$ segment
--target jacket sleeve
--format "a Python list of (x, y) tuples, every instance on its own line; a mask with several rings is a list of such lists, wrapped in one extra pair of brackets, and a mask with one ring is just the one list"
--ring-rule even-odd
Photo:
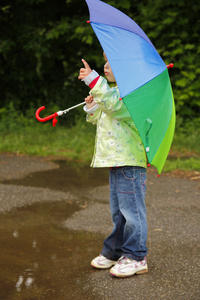
[(92, 114), (87, 114), (86, 119), (86, 121), (93, 124), (94, 125), (96, 125), (97, 124), (101, 114), (101, 112), (99, 108)]
[(120, 96), (118, 91), (119, 90), (114, 87), (110, 88), (107, 82), (107, 80), (102, 77), (100, 77), (97, 82), (95, 86), (91, 89), (90, 94), (94, 97), (94, 101), (98, 104), (99, 109), (111, 117), (118, 119), (124, 118), (122, 119), (130, 119), (130, 115), (125, 105), (121, 99), (120, 101)]

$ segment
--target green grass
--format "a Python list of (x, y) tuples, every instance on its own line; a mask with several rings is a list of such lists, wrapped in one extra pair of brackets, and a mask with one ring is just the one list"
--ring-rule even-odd
[[(70, 160), (80, 160), (85, 162), (89, 162), (92, 157), (94, 145), (95, 131), (95, 127), (88, 124), (83, 120), (76, 123), (77, 124), (71, 128), (59, 125), (58, 122), (56, 127), (52, 127), (51, 122), (45, 123), (35, 123), (22, 128), (16, 127), (10, 132), (4, 132), (0, 137), (0, 152), (7, 152), (12, 153), (29, 155), (36, 156), (60, 156), (65, 157)], [(1, 131), (1, 125), (0, 128)]]
[(164, 167), (164, 172), (169, 172), (175, 170), (191, 171), (191, 170), (200, 171), (200, 158), (198, 157), (182, 158), (178, 157), (178, 158), (172, 160), (168, 159)]
[[(3, 116), (0, 122), (0, 130), (1, 134), (0, 139), (0, 153), (6, 152), (36, 156), (47, 156), (64, 157), (68, 160), (81, 161), (89, 164), (92, 158), (94, 145), (96, 126), (86, 123), (84, 116), (76, 122), (76, 125), (69, 127), (67, 118), (64, 120), (66, 125), (61, 125), (59, 121), (56, 127), (53, 127), (50, 121), (45, 123), (41, 123), (36, 120), (32, 111), (28, 117), (21, 116), (13, 110), (10, 115)], [(169, 156), (164, 168), (164, 172), (168, 172), (176, 169), (185, 170), (193, 170), (200, 171), (200, 146), (199, 131), (195, 130), (189, 133), (177, 130), (174, 137), (171, 151), (177, 155), (172, 160)]]
[(181, 130), (176, 130), (173, 141), (172, 146), (170, 152), (174, 155), (172, 156), (169, 155), (164, 167), (164, 172), (169, 172), (177, 169), (185, 171), (200, 171), (200, 132), (199, 128), (196, 128), (196, 130), (185, 131)]
[(197, 128), (191, 131), (185, 132), (179, 130), (175, 131), (174, 137), (172, 145), (172, 149), (176, 151), (178, 151), (182, 153), (192, 152), (198, 154), (200, 154), (200, 128)]

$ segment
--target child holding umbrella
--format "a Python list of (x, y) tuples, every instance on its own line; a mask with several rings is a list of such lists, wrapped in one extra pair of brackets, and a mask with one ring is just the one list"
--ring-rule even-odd
[(91, 89), (89, 95), (85, 99), (86, 104), (83, 108), (87, 114), (87, 121), (97, 126), (95, 148), (93, 157), (91, 167), (109, 167), (110, 197), (110, 206), (112, 221), (114, 225), (112, 233), (105, 239), (100, 255), (92, 260), (91, 265), (95, 268), (102, 269), (111, 268), (110, 272), (113, 276), (120, 277), (127, 277), (136, 274), (142, 274), (148, 272), (146, 256), (148, 251), (146, 246), (147, 234), (147, 227), (145, 197), (146, 191), (146, 153), (136, 127), (124, 103), (120, 98), (119, 90), (117, 86), (110, 88), (107, 81), (112, 82), (116, 82), (111, 68), (104, 53), (105, 62), (104, 71), (107, 80), (99, 75), (96, 71), (92, 70), (87, 62), (83, 58), (82, 60), (84, 67), (80, 69), (78, 78), (86, 83)]

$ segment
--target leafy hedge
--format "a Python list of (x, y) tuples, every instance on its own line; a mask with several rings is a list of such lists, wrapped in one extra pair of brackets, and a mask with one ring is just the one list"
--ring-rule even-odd
[[(0, 115), (6, 112), (7, 107), (12, 103), (15, 109), (25, 113), (32, 106), (36, 108), (42, 105), (48, 106), (55, 105), (62, 109), (79, 102), (87, 95), (88, 89), (82, 83), (77, 80), (78, 71), (82, 64), (80, 59), (83, 57), (90, 62), (91, 66), (101, 73), (103, 61), (101, 47), (91, 27), (85, 22), (89, 17), (88, 9), (84, 0), (2, 0), (0, 6)], [(120, 9), (134, 19), (142, 28), (153, 42), (166, 63), (173, 62), (174, 66), (170, 73), (176, 104), (176, 108), (178, 116), (178, 126), (190, 129), (199, 126), (200, 96), (200, 39), (199, 35), (200, 29), (200, 2), (193, 0), (166, 1), (162, 0), (126, 0), (120, 1), (114, 0), (106, 2)]]

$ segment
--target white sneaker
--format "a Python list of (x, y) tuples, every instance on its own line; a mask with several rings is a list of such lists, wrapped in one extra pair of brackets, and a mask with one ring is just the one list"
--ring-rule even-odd
[(148, 272), (147, 262), (146, 257), (141, 261), (136, 261), (123, 256), (118, 260), (118, 261), (116, 265), (115, 266), (111, 268), (110, 273), (111, 274), (114, 276), (119, 277), (127, 277), (131, 276), (135, 274), (143, 274)]
[(106, 269), (111, 267), (117, 263), (119, 261), (110, 260), (105, 257), (104, 256), (100, 254), (100, 255), (92, 260), (91, 265), (95, 268), (102, 269)]

